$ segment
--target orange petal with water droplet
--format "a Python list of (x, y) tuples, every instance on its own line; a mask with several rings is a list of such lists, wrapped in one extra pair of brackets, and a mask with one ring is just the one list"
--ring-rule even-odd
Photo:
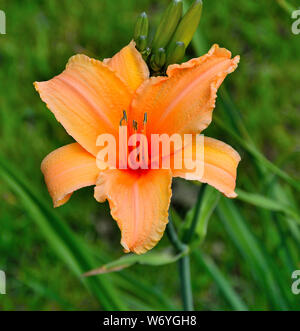
[(169, 170), (154, 170), (142, 172), (132, 171), (109, 170), (100, 174), (95, 191), (95, 197), (97, 201), (102, 202), (107, 199), (109, 202), (112, 216), (117, 222), (122, 234), (121, 242), (126, 252), (133, 252), (137, 254), (142, 254), (154, 247), (163, 235), (168, 219), (168, 212), (171, 195), (171, 186), (172, 176)]
[(56, 150), (49, 154), (43, 161), (41, 167), (50, 195), (53, 199), (54, 207), (58, 207), (66, 203), (70, 199), (71, 195), (74, 191), (87, 186), (95, 185), (99, 174), (99, 170), (96, 165), (96, 158), (84, 150), (77, 142), (73, 144), (67, 145)]

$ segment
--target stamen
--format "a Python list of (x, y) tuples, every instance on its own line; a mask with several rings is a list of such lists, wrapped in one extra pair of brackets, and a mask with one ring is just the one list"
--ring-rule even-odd
[(123, 124), (123, 121), (125, 121), (125, 125), (127, 125), (128, 117), (127, 119), (127, 114), (125, 110), (123, 110), (123, 116), (120, 121), (120, 126), (124, 125)]
[[(148, 165), (148, 145), (144, 140), (142, 140), (141, 149), (141, 155), (142, 159), (143, 167), (144, 168), (146, 169)], [(142, 133), (145, 137), (147, 133), (146, 131), (146, 128), (148, 120), (147, 112), (145, 113), (144, 114), (143, 128)], [(146, 143), (146, 145), (144, 144)]]
[(144, 114), (143, 128), (142, 132), (145, 136), (146, 134), (146, 127), (148, 120), (147, 112), (145, 113)]
[(144, 126), (147, 122), (148, 120), (147, 111), (144, 115)]
[(134, 119), (133, 122), (133, 127), (136, 132), (138, 129), (138, 124)]

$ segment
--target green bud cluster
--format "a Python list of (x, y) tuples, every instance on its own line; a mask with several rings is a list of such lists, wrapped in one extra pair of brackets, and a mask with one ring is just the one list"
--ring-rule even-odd
[(183, 4), (182, 0), (172, 0), (163, 15), (152, 42), (149, 39), (149, 22), (146, 12), (142, 13), (138, 18), (134, 32), (134, 39), (138, 49), (147, 62), (149, 67), (154, 75), (164, 74), (168, 65), (182, 62), (186, 49), (190, 43), (201, 19), (202, 9), (202, 0), (195, 0), (195, 1), (183, 17)]

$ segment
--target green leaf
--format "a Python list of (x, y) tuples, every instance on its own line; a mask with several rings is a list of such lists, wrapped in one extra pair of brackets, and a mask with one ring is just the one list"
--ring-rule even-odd
[(210, 275), (221, 292), (223, 296), (228, 302), (234, 310), (241, 311), (247, 311), (248, 309), (244, 302), (240, 297), (235, 291), (229, 282), (221, 272), (218, 267), (210, 257), (204, 254), (198, 250), (196, 250), (192, 253), (195, 259), (206, 271)]
[(161, 266), (173, 263), (177, 261), (182, 257), (188, 253), (188, 249), (180, 254), (175, 254), (172, 249), (167, 249), (161, 252), (154, 252), (152, 251), (142, 255), (130, 254), (125, 255), (116, 260), (109, 263), (101, 267), (88, 272), (83, 275), (86, 277), (118, 271), (122, 270), (136, 264), (148, 265), (153, 266)]
[(238, 195), (238, 199), (253, 205), (269, 210), (277, 212), (282, 212), (290, 216), (294, 219), (300, 224), (300, 216), (288, 205), (286, 205), (281, 202), (280, 201), (269, 198), (260, 194), (246, 192), (242, 190), (238, 189), (236, 191)]
[(268, 297), (274, 308), (282, 310), (288, 309), (289, 305), (284, 296), (274, 275), (278, 272), (270, 261), (271, 259), (266, 251), (261, 248), (256, 238), (249, 229), (244, 218), (232, 201), (225, 198), (221, 198), (217, 208), (218, 215), (224, 226), (228, 234), (249, 266), (249, 268), (261, 289)]
[(296, 10), (296, 9), (297, 8), (292, 5), (286, 0), (277, 0), (277, 2), (279, 5), (280, 6), (290, 15), (292, 14), (292, 12)]
[(41, 283), (31, 275), (24, 275), (20, 281), (23, 285), (29, 288), (34, 292), (40, 296), (48, 300), (56, 302), (64, 309), (73, 310), (75, 310), (75, 306), (74, 308), (71, 303), (67, 301), (52, 289), (50, 288), (48, 284)]
[[(210, 186), (207, 186), (204, 192), (196, 222), (197, 224), (195, 229), (195, 233), (196, 237), (195, 241), (197, 245), (202, 244), (205, 238), (207, 233), (207, 229), (209, 221), (217, 205), (221, 195), (217, 190)], [(184, 231), (186, 234), (191, 225), (195, 216), (196, 206), (190, 210), (187, 214), (184, 224)]]

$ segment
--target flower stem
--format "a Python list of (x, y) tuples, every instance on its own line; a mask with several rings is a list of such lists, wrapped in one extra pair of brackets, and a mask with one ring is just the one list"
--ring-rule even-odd
[[(190, 228), (184, 236), (181, 241), (178, 236), (170, 214), (169, 221), (166, 231), (170, 241), (178, 254), (184, 252), (187, 248), (187, 246), (191, 241), (195, 232), (199, 218), (201, 207), (206, 186), (208, 185), (204, 184), (203, 183), (199, 191), (196, 205), (195, 210)], [(190, 258), (189, 254), (185, 254), (178, 262), (179, 268), (179, 272), (181, 288), (181, 294), (183, 303), (183, 307), (185, 311), (192, 311), (194, 310), (192, 290), (191, 284), (190, 263)]]
[(190, 256), (188, 255), (184, 255), (179, 261), (179, 270), (181, 286), (181, 291), (183, 303), (184, 310), (187, 311), (194, 311), (193, 298), (191, 284), (190, 263)]
[(176, 232), (176, 231), (171, 215), (169, 215), (169, 222), (166, 229), (167, 234), (170, 241), (173, 246), (177, 252), (178, 253), (179, 253), (183, 252), (186, 248), (186, 247), (180, 240)]
[[(181, 293), (183, 304), (183, 309), (186, 311), (190, 311), (194, 310), (191, 284), (190, 265), (190, 259), (188, 254), (182, 257), (178, 262), (179, 268), (179, 272), (181, 288)], [(183, 253), (186, 249), (186, 245), (180, 241), (176, 232), (171, 216), (170, 215), (168, 225), (166, 231), (170, 241), (178, 253)]]
[(188, 244), (190, 243), (192, 239), (196, 229), (199, 218), (200, 210), (201, 210), (201, 206), (205, 190), (207, 184), (202, 184), (200, 188), (198, 193), (196, 205), (195, 210), (190, 228), (184, 236), (182, 240), (183, 243)]

